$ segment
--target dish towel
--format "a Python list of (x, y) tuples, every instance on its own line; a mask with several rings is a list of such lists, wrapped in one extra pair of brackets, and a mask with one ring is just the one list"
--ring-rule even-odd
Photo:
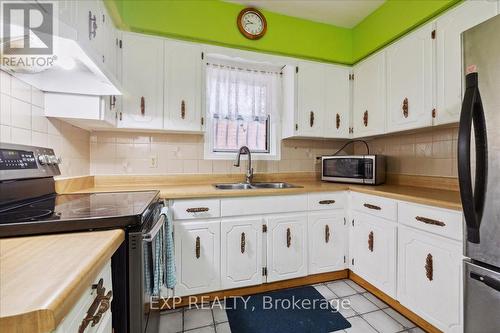
[(167, 288), (172, 289), (176, 286), (176, 273), (174, 251), (173, 228), (172, 220), (168, 216), (168, 208), (164, 207), (161, 214), (165, 214), (166, 219), (165, 230), (165, 239), (164, 243), (166, 248), (164, 253), (166, 254), (165, 285)]
[(161, 286), (164, 285), (164, 270), (166, 258), (165, 257), (165, 225), (163, 225), (158, 232), (158, 233), (153, 241), (153, 249), (154, 247), (153, 256), (154, 270), (152, 295), (156, 296), (160, 295)]

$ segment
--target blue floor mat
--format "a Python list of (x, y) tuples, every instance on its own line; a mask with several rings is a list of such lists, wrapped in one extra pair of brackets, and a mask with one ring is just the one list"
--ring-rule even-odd
[(308, 286), (259, 294), (226, 300), (226, 310), (231, 331), (235, 333), (326, 333), (345, 329), (351, 327), (350, 323), (328, 303), (320, 293), (312, 286)]

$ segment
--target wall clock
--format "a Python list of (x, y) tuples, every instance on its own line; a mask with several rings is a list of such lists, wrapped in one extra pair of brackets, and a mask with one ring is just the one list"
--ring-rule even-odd
[(239, 14), (237, 20), (237, 24), (240, 31), (245, 37), (254, 40), (261, 38), (266, 33), (267, 27), (267, 23), (265, 18), (263, 14), (258, 10), (254, 8), (244, 8)]

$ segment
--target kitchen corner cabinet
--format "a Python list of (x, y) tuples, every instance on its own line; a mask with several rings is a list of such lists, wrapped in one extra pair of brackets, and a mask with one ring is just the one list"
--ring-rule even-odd
[(388, 47), (386, 51), (387, 63), (387, 132), (393, 132), (424, 127), (432, 125), (433, 93), (433, 24), (429, 24), (406, 36)]
[(438, 125), (455, 122), (459, 121), (463, 91), (463, 71), (461, 41), (461, 33), (486, 20), (497, 14), (497, 2), (493, 1), (465, 1), (465, 2), (441, 16), (436, 20), (436, 70), (437, 90), (436, 113), (434, 121), (434, 125)]
[(191, 221), (187, 220), (185, 221), (177, 221), (174, 226), (175, 252), (175, 261), (177, 277), (177, 284), (175, 288), (175, 296), (183, 296), (204, 293), (220, 289), (220, 220), (201, 220)]
[(308, 260), (309, 266), (309, 274), (314, 274), (341, 270), (346, 268), (346, 251), (348, 243), (348, 239), (347, 228), (345, 224), (344, 211), (334, 211), (312, 212), (308, 214), (308, 238), (309, 256)]
[(362, 137), (375, 135), (385, 133), (386, 99), (386, 75), (385, 71), (386, 65), (386, 51), (382, 51), (354, 66), (353, 71), (354, 78), (353, 85), (353, 104), (352, 125), (354, 137)]
[(259, 217), (248, 217), (246, 218), (223, 219), (221, 223), (221, 285), (222, 289), (229, 289), (260, 284), (263, 282), (262, 268), (263, 266), (262, 262), (263, 254), (262, 243), (263, 235), (262, 231), (263, 219)]
[(374, 286), (393, 298), (396, 298), (396, 247), (397, 225), (391, 221), (371, 215), (359, 212), (353, 212), (352, 217), (352, 227), (350, 244), (351, 252), (351, 269), (356, 273)]
[(201, 108), (201, 92), (202, 50), (199, 44), (181, 42), (165, 40), (165, 75), (164, 98), (165, 111), (164, 124), (164, 128), (168, 130), (179, 131), (202, 131)]
[(349, 80), (350, 69), (346, 67), (310, 62), (301, 62), (293, 70), (293, 66), (287, 66), (283, 69), (284, 95), (283, 137), (347, 138), (349, 134), (350, 95)]
[(122, 99), (122, 109), (119, 115), (118, 127), (123, 128), (154, 129), (163, 129), (163, 90), (164, 72), (163, 68), (164, 60), (164, 44), (161, 38), (152, 37), (131, 33), (124, 33), (122, 47), (122, 84), (124, 89)]
[(303, 213), (295, 214), (283, 214), (266, 218), (267, 230), (267, 282), (272, 282), (305, 276), (308, 274), (307, 255), (307, 214)]
[(398, 233), (398, 300), (405, 306), (444, 332), (463, 332), (462, 323), (462, 259), (461, 255), (462, 243), (403, 226), (399, 226)]

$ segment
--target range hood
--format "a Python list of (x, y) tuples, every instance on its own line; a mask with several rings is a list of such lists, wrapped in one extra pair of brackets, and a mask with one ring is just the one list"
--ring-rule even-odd
[[(0, 69), (8, 72), (14, 76), (43, 91), (50, 92), (79, 94), (90, 95), (121, 95), (117, 82), (110, 80), (111, 75), (106, 76), (103, 72), (86, 53), (82, 47), (74, 39), (53, 35), (53, 52), (49, 55), (13, 55), (0, 53)], [(23, 43), (28, 37), (31, 45), (35, 45), (41, 41), (33, 35), (29, 36), (20, 35), (15, 38), (11, 38), (10, 45), (15, 47), (16, 43)]]

